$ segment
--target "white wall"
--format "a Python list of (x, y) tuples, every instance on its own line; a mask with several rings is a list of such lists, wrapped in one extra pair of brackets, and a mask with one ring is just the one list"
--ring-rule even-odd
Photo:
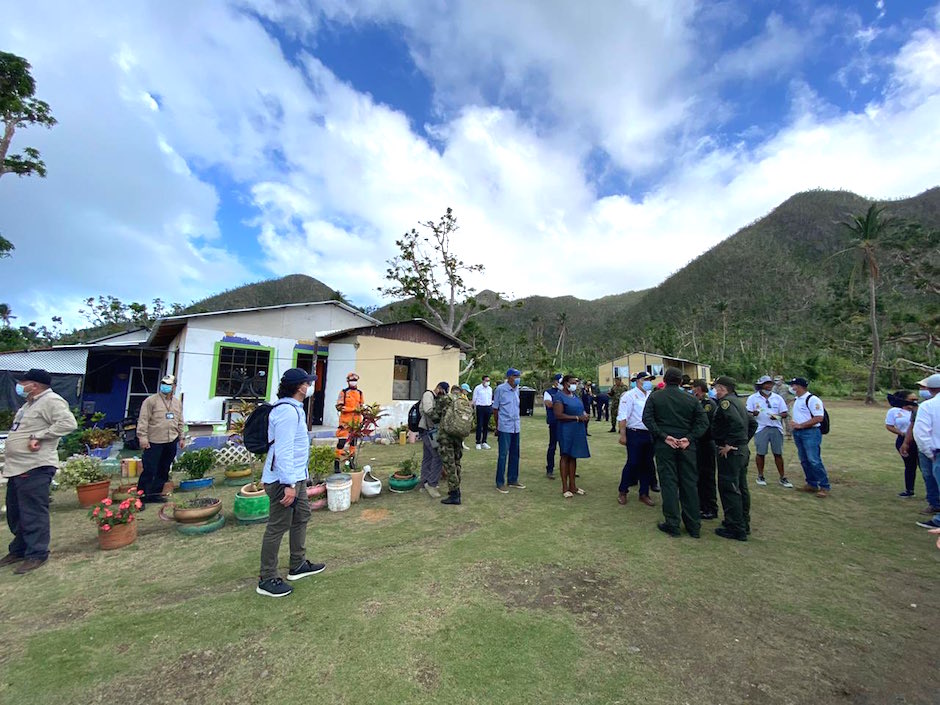
[(354, 343), (329, 343), (328, 350), (326, 384), (324, 391), (324, 412), (323, 425), (328, 426), (337, 426), (339, 420), (335, 405), (336, 400), (341, 390), (346, 387), (346, 376), (356, 368), (357, 349)]

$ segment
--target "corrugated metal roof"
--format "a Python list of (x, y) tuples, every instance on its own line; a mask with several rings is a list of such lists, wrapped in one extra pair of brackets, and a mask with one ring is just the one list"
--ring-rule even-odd
[(23, 372), (33, 368), (44, 369), (50, 373), (85, 375), (88, 351), (85, 347), (77, 349), (64, 349), (21, 352), (0, 353), (0, 369), (18, 372)]

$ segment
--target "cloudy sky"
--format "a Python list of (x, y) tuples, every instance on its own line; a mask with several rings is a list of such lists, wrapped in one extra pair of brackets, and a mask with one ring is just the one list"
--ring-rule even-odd
[(292, 0), (39, 1), (4, 4), (0, 47), (32, 62), (39, 96), (51, 104), (59, 126), (19, 132), (12, 147), (38, 146), (50, 172), (46, 180), (5, 176), (0, 183), (0, 232), (17, 245), (14, 258), (0, 262), (0, 295), (25, 322), (59, 314), (76, 323), (81, 298), (99, 294), (185, 302), (249, 281), (298, 272), (314, 275), (361, 304), (374, 303), (395, 238), (421, 220), (435, 219), (450, 205), (462, 226), (456, 245), (463, 258), (486, 263), (486, 276), (476, 284), (518, 296), (570, 294), (589, 298), (651, 286), (800, 189), (839, 187), (880, 199), (914, 195), (940, 182), (940, 7), (935, 0), (872, 0), (839, 2), (748, 0)]

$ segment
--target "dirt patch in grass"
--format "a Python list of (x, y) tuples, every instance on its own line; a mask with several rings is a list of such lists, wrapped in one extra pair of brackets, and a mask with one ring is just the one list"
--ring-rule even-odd
[[(247, 671), (253, 679), (262, 679), (267, 676), (266, 661), (266, 651), (258, 643), (241, 643), (228, 645), (218, 650), (199, 650), (185, 653), (172, 660), (153, 664), (135, 677), (122, 680), (120, 700), (127, 702), (145, 702), (151, 705), (174, 705), (180, 703), (220, 702), (219, 688), (237, 669), (240, 678), (244, 678)], [(115, 698), (113, 691), (91, 693), (87, 702), (93, 705), (113, 702)]]
[(389, 509), (364, 509), (360, 515), (360, 520), (369, 523), (377, 523), (386, 519), (389, 515)]
[[(771, 598), (766, 605), (742, 607), (731, 584), (726, 593), (679, 599), (660, 590), (628, 584), (624, 578), (606, 576), (589, 569), (574, 569), (552, 564), (520, 572), (507, 572), (499, 565), (479, 564), (480, 581), (510, 609), (559, 610), (572, 614), (592, 649), (608, 653), (615, 658), (639, 658), (676, 680), (681, 692), (700, 694), (700, 702), (753, 703), (768, 705), (808, 703), (808, 693), (816, 704), (875, 705), (879, 703), (940, 704), (940, 682), (930, 649), (906, 654), (887, 626), (879, 632), (835, 628), (822, 619), (786, 613), (775, 609)], [(910, 585), (884, 586), (893, 594), (918, 593)]]

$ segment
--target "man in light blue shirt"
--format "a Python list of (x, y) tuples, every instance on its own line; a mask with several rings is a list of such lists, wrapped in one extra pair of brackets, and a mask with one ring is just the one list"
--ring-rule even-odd
[(497, 420), (498, 446), (498, 457), (496, 477), (496, 488), (498, 492), (506, 494), (508, 490), (506, 484), (506, 469), (508, 460), (508, 486), (519, 489), (526, 488), (518, 481), (520, 452), (520, 404), (519, 387), (522, 373), (516, 368), (510, 368), (506, 375), (506, 381), (495, 388), (493, 398), (493, 410)]
[(278, 391), (278, 401), (271, 407), (268, 419), (268, 440), (270, 444), (262, 475), (262, 480), (270, 501), (270, 513), (262, 543), (260, 577), (256, 592), (267, 597), (282, 597), (291, 594), (292, 588), (283, 582), (278, 573), (278, 554), (283, 535), (289, 532), (290, 566), (287, 579), (292, 581), (322, 572), (326, 566), (309, 562), (305, 556), (306, 529), (310, 514), (306, 491), (307, 471), (310, 443), (306, 427), (303, 400), (313, 395), (315, 377), (298, 367), (286, 371), (281, 379)]

